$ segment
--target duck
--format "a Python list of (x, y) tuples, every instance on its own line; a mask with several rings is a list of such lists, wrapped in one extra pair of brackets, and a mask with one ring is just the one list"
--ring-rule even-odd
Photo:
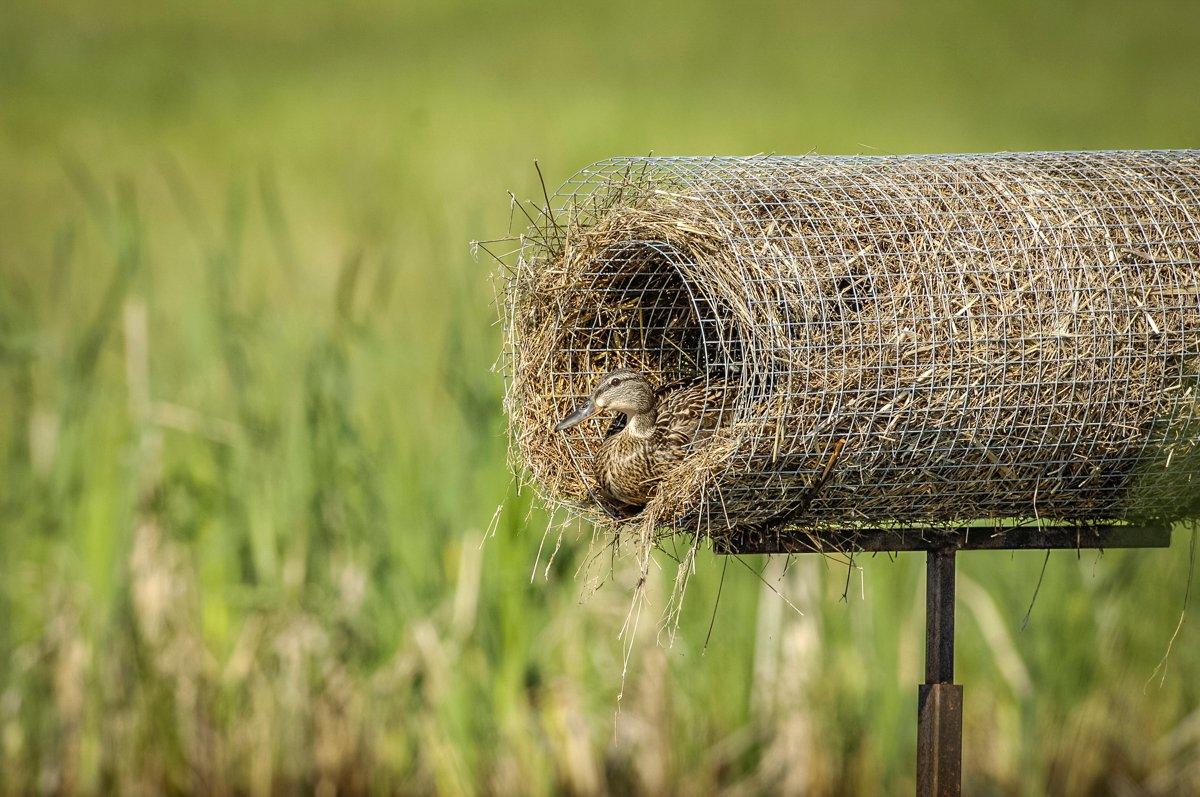
[(594, 476), (600, 489), (595, 499), (610, 516), (620, 519), (640, 512), (652, 497), (659, 482), (670, 467), (683, 459), (696, 443), (706, 440), (732, 417), (729, 383), (701, 378), (672, 382), (656, 388), (646, 374), (630, 369), (619, 369), (603, 374), (585, 402), (555, 425), (555, 432), (563, 432), (598, 414), (613, 413), (617, 414), (594, 457)]

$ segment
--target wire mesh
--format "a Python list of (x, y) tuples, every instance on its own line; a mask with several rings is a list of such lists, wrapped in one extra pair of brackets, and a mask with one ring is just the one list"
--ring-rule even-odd
[(597, 422), (557, 435), (551, 426), (611, 368), (635, 367), (661, 383), (685, 377), (727, 387), (714, 394), (731, 408), (724, 429), (663, 478), (651, 505), (662, 523), (801, 527), (954, 523), (983, 518), (1101, 520), (1181, 517), (1196, 514), (1199, 423), (1196, 389), (1200, 343), (1200, 153), (1191, 150), (875, 157), (618, 158), (591, 165), (573, 176), (531, 216), (504, 287), (508, 377), (507, 405), (518, 462), (553, 500), (588, 507), (594, 494), (594, 458), (606, 426)]

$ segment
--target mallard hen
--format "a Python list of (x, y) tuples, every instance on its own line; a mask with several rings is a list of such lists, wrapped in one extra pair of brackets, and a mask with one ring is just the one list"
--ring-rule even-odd
[(620, 517), (640, 510), (649, 500), (666, 470), (685, 456), (692, 444), (706, 439), (731, 417), (732, 396), (727, 382), (701, 379), (669, 383), (656, 390), (646, 376), (634, 370), (620, 369), (603, 375), (585, 403), (555, 426), (556, 431), (566, 430), (601, 412), (610, 411), (619, 414), (597, 452), (593, 471), (600, 488), (600, 504), (612, 515)]

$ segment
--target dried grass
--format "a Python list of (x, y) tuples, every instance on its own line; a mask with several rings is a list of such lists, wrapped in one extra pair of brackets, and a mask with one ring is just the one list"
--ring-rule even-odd
[(581, 510), (602, 525), (621, 527), (596, 511), (589, 498), (593, 453), (606, 428), (600, 421), (560, 435), (551, 428), (608, 368), (635, 367), (662, 381), (689, 376), (732, 381), (733, 422), (666, 476), (636, 524), (644, 538), (663, 528), (719, 535), (733, 525), (801, 529), (956, 523), (983, 518), (1081, 521), (1179, 517), (1194, 513), (1199, 423), (1195, 392), (1200, 330), (1200, 153), (1181, 151), (835, 158), (621, 159), (588, 166), (534, 213), (506, 272), (507, 397), (515, 463), (551, 501)]

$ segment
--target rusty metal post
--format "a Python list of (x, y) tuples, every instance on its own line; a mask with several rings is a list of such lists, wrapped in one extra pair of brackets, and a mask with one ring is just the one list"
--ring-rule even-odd
[(954, 684), (955, 547), (931, 549), (927, 554), (926, 682), (919, 687), (918, 712), (917, 793), (919, 797), (961, 795), (963, 690), (961, 685)]

